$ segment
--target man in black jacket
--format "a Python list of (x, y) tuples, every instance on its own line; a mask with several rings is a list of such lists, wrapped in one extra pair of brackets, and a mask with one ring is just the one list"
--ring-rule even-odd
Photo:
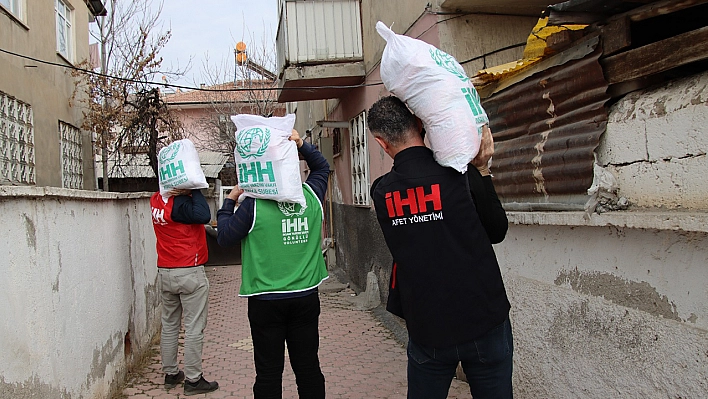
[(458, 363), (462, 363), (474, 399), (512, 398), (512, 365), (513, 343), (511, 327), (508, 316), (510, 307), (492, 244), (503, 240), (507, 229), (507, 218), (497, 197), (486, 165), (493, 152), (491, 133), (486, 127), (480, 151), (466, 174), (438, 164), (423, 140), (421, 123), (398, 98), (391, 96), (380, 99), (370, 109), (367, 116), (368, 128), (385, 152), (395, 160), (392, 170), (372, 183), (371, 194), (384, 237), (394, 260), (387, 309), (405, 319), (409, 335), (408, 352), (408, 399), (441, 399), (446, 397)]

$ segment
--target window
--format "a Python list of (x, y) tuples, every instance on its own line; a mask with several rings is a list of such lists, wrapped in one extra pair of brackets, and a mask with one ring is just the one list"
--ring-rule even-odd
[(82, 140), (80, 130), (72, 125), (59, 121), (59, 130), (61, 146), (62, 182), (62, 188), (83, 189), (83, 183)]
[(73, 61), (73, 47), (72, 43), (73, 39), (72, 24), (72, 9), (62, 0), (55, 0), (56, 23), (57, 43), (57, 52), (61, 54), (67, 61)]
[(333, 149), (332, 147), (333, 156), (337, 156), (340, 155), (341, 151), (341, 132), (340, 128), (334, 128), (332, 137), (333, 139)]
[(17, 18), (21, 20), (22, 18), (22, 4), (24, 0), (0, 0), (0, 5), (15, 16)]
[(365, 113), (361, 113), (351, 121), (351, 136), (352, 168), (353, 200), (355, 206), (369, 206), (369, 165), (368, 142), (366, 128), (366, 120)]
[(0, 91), (0, 184), (35, 184), (35, 164), (33, 118), (33, 113), (30, 105), (4, 93)]

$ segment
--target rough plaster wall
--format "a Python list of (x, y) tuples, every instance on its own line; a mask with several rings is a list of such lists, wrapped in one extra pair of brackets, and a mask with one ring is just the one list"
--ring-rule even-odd
[(515, 394), (521, 398), (708, 398), (708, 308), (708, 290), (705, 284), (708, 279), (708, 236), (704, 233), (609, 228), (511, 225), (505, 241), (495, 247), (511, 302), (515, 342)]
[(506, 277), (507, 289), (512, 295), (512, 318), (515, 343), (515, 366), (514, 375), (515, 397), (523, 398), (708, 398), (708, 332), (680, 323), (656, 317), (644, 312), (615, 305), (599, 297), (582, 295), (566, 288), (553, 286), (534, 280), (516, 276)]
[(159, 325), (158, 300), (156, 293), (155, 243), (149, 216), (149, 199), (111, 200), (108, 193), (103, 200), (86, 200), (75, 190), (60, 190), (73, 196), (41, 196), (42, 188), (32, 188), (38, 196), (20, 197), (0, 196), (0, 223), (6, 230), (0, 243), (0, 252), (6, 254), (5, 261), (0, 263), (0, 272), (5, 278), (4, 288), (0, 292), (0, 320), (0, 387), (0, 397), (24, 398), (37, 397), (89, 398), (106, 396), (113, 382), (124, 374), (128, 359), (124, 354), (124, 338), (129, 330), (133, 353), (144, 349)]
[(373, 209), (356, 207), (349, 205), (333, 204), (333, 213), (334, 221), (333, 226), (335, 234), (337, 267), (339, 271), (344, 272), (356, 291), (361, 291), (366, 288), (367, 278), (367, 273), (371, 271), (376, 273), (379, 283), (379, 287), (382, 303), (385, 303), (388, 295), (388, 285), (393, 261), (386, 245)]
[(705, 177), (708, 172), (708, 163), (706, 156), (708, 149), (708, 72), (675, 81), (658, 88), (629, 94), (611, 108), (606, 132), (602, 137), (598, 152), (598, 160), (602, 166), (606, 166), (618, 179), (621, 195), (627, 197), (633, 204), (644, 207), (659, 207), (708, 210), (708, 187), (705, 183)]

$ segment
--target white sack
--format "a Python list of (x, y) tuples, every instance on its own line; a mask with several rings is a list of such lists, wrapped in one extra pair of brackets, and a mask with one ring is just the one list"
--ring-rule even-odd
[(298, 203), (304, 206), (306, 202), (303, 191), (297, 146), (295, 142), (288, 140), (291, 135), (295, 122), (295, 115), (291, 114), (281, 117), (265, 117), (247, 114), (230, 116), (237, 128), (235, 135), (236, 143), (234, 154), (240, 188), (244, 190), (243, 196), (274, 200), (280, 202)]
[(406, 103), (409, 107), (423, 122), (436, 160), (439, 164), (451, 167), (463, 173), (467, 170), (468, 163), (478, 154), (482, 133), (482, 126), (490, 122), (480, 103), (480, 97), (460, 64), (451, 56), (429, 44), (413, 38), (396, 34), (380, 21), (376, 25), (377, 32), (387, 41), (380, 65), (381, 78), (387, 90)]
[(161, 149), (158, 155), (158, 177), (161, 195), (165, 198), (169, 196), (168, 192), (173, 189), (200, 189), (209, 187), (200, 164), (199, 155), (192, 142), (188, 139), (183, 139), (174, 142), (167, 146)]

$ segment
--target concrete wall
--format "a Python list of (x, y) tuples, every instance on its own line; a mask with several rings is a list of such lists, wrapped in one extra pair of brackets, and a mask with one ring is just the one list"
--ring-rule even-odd
[(377, 66), (380, 60), (385, 46), (385, 42), (376, 31), (375, 26), (378, 21), (381, 21), (388, 26), (395, 32), (399, 34), (404, 34), (416, 21), (424, 13), (426, 5), (431, 2), (428, 0), (388, 0), (384, 1), (376, 0), (362, 0), (361, 8), (362, 16), (362, 31), (365, 69), (368, 73)]
[(388, 286), (392, 265), (392, 258), (386, 245), (373, 208), (367, 208), (357, 207), (334, 203), (333, 208), (333, 234), (336, 244), (336, 267), (334, 271), (337, 276), (350, 282), (358, 292), (366, 289), (367, 273), (372, 271), (377, 275), (382, 303), (385, 303), (388, 295)]
[[(31, 105), (34, 116), (34, 133), (36, 182), (37, 186), (62, 187), (59, 131), (58, 124), (60, 120), (80, 129), (82, 122), (82, 109), (77, 105), (71, 108), (69, 101), (74, 90), (74, 80), (69, 69), (39, 63), (0, 52), (0, 91)], [(75, 65), (88, 58), (88, 47), (89, 43), (88, 24), (89, 12), (83, 0), (74, 0), (69, 2), (74, 8), (74, 18), (72, 28), (75, 33), (74, 50), (74, 59), (66, 60), (56, 52), (56, 20), (53, 2), (46, 1), (40, 2), (26, 1), (25, 17), (23, 21), (14, 18), (4, 11), (0, 11), (0, 48), (30, 57), (63, 65)], [(91, 190), (95, 189), (91, 135), (87, 132), (82, 132), (83, 140), (83, 167), (84, 189)]]
[[(440, 25), (440, 49), (454, 56), (462, 65), (468, 76), (475, 76), (479, 70), (490, 67), (505, 64), (523, 58), (524, 46), (496, 52), (500, 49), (520, 44), (525, 44), (528, 36), (537, 22), (537, 18), (507, 16), (499, 15), (467, 15), (457, 18), (445, 17), (446, 22)], [(490, 54), (474, 61), (464, 62), (485, 55)]]
[(611, 108), (606, 132), (603, 136), (598, 152), (598, 161), (617, 177), (621, 195), (626, 197), (636, 206), (708, 210), (708, 187), (705, 183), (705, 178), (708, 173), (708, 162), (706, 155), (708, 148), (708, 71), (700, 74), (674, 81), (661, 87), (629, 94)]
[[(505, 240), (495, 248), (512, 306), (511, 317), (514, 328), (515, 352), (514, 387), (517, 398), (708, 398), (708, 291), (705, 284), (708, 278), (708, 214), (659, 211), (649, 212), (635, 211), (594, 215), (587, 222), (582, 212), (509, 212), (510, 228)], [(388, 294), (391, 259), (372, 210), (334, 204), (334, 221), (338, 274), (343, 272), (358, 292), (366, 288), (366, 273), (373, 270), (377, 276), (383, 304)]]
[(0, 291), (0, 360), (0, 398), (105, 398), (113, 385), (124, 377), (128, 365), (145, 350), (159, 327), (159, 294), (156, 288), (157, 277), (155, 239), (150, 217), (149, 198), (146, 193), (120, 194), (49, 188), (2, 186), (0, 190), (0, 224), (4, 229), (0, 246), (3, 260), (0, 264), (0, 273), (3, 277), (3, 287)]
[[(708, 295), (705, 283), (708, 279), (708, 216), (699, 214), (672, 217), (671, 213), (595, 215), (586, 223), (581, 213), (510, 213), (510, 228), (506, 240), (495, 247), (511, 302), (515, 344), (515, 394), (520, 398), (708, 398)], [(680, 225), (667, 226), (665, 220), (684, 218)]]

